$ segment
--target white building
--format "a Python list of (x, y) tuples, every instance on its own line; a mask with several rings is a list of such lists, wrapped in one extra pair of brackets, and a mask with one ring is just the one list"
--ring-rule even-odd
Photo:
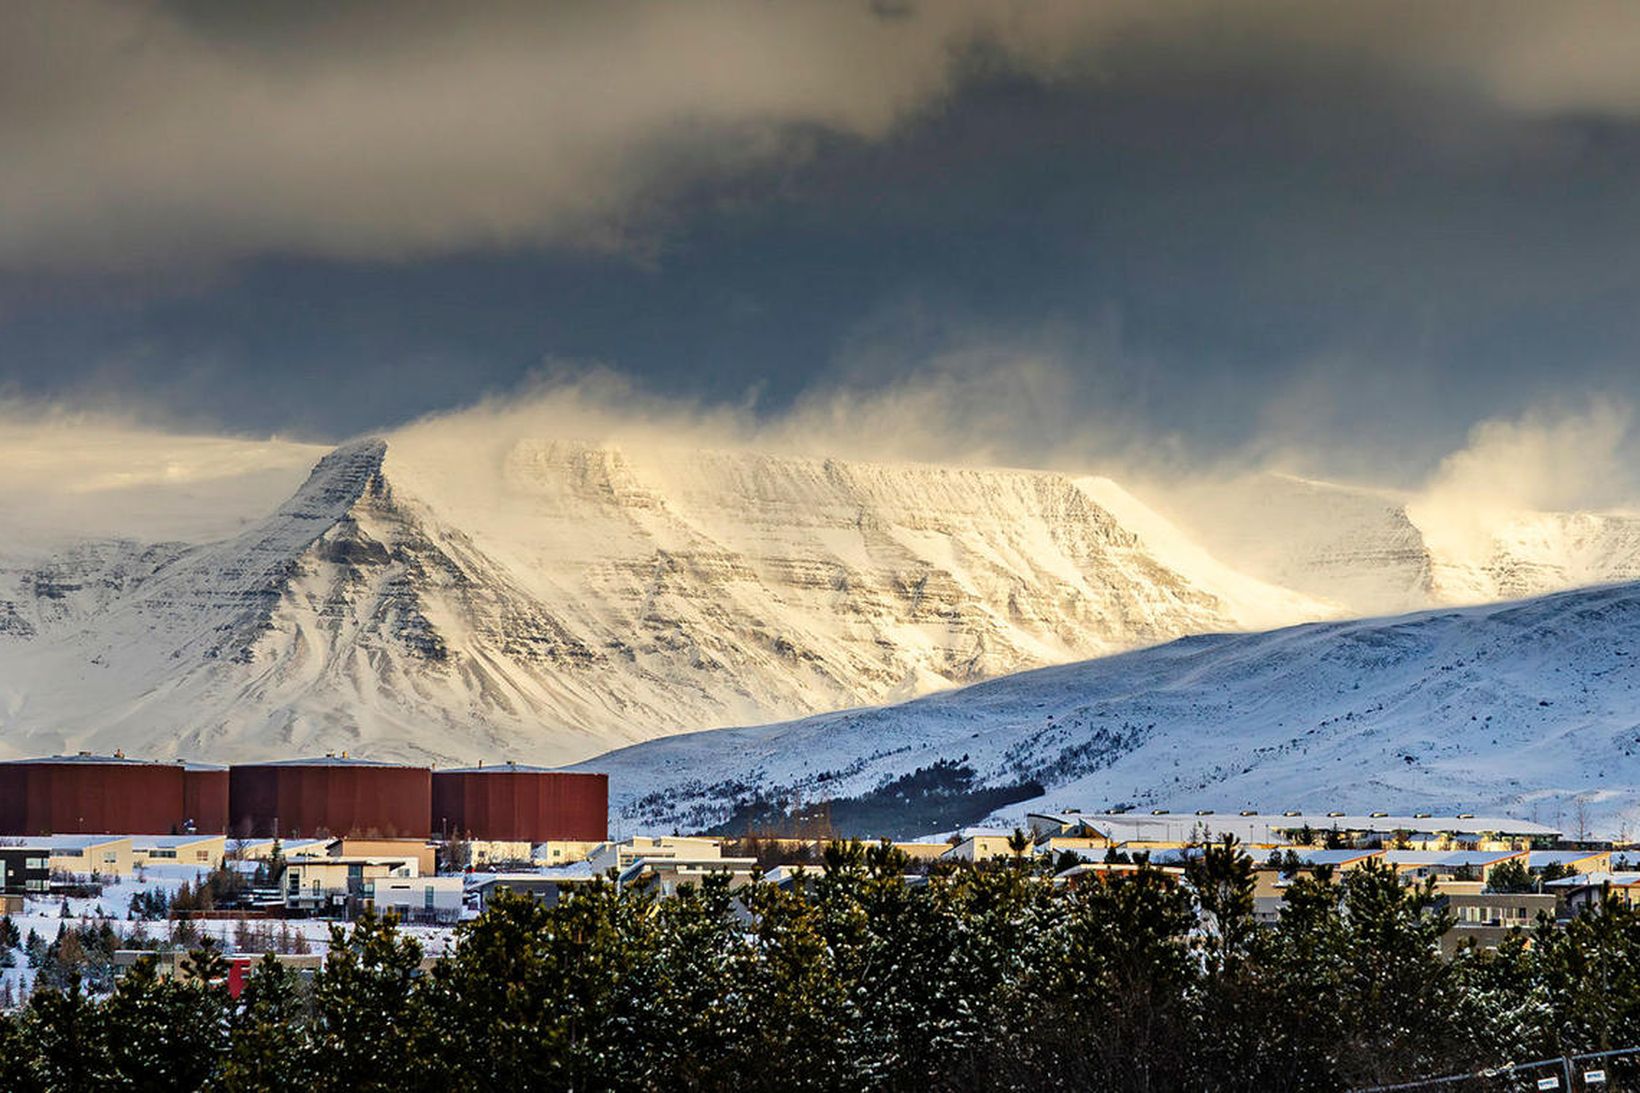
[(600, 875), (612, 869), (619, 874), (640, 860), (656, 861), (674, 859), (702, 862), (721, 858), (721, 841), (715, 838), (670, 836), (654, 837), (638, 836), (619, 842), (607, 842), (600, 845), (585, 858), (593, 874)]
[(364, 886), (365, 895), (378, 913), (391, 912), (408, 921), (452, 922), (461, 917), (464, 901), (464, 878), (459, 876), (438, 877), (434, 876), (406, 877), (386, 876), (367, 881)]

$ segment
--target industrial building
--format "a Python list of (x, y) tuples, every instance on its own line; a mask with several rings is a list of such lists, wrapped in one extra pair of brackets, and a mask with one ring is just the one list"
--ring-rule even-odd
[(183, 766), (183, 814), (191, 820), (193, 832), (204, 834), (226, 834), (229, 826), (229, 776), (227, 767), (186, 762)]
[(603, 842), (607, 837), (608, 775), (558, 772), (542, 768), (510, 763), (431, 772), (433, 830), (439, 834), (482, 842), (534, 844), (548, 842)]
[(430, 834), (430, 770), (344, 756), (231, 766), (229, 773), (230, 826), (236, 835), (298, 837), (346, 836), (424, 838)]
[[(202, 831), (222, 832), (226, 826), (225, 771), (191, 767), (177, 762), (158, 762), (84, 753), (0, 762), (0, 836), (23, 836), (89, 834), (162, 834)], [(217, 791), (217, 775), (222, 781), (222, 792)]]
[[(556, 862), (570, 860), (607, 838), (608, 783), (605, 775), (558, 772), (513, 764), (445, 771), (342, 756), (217, 766), (176, 761), (164, 762), (84, 754), (0, 762), (0, 837), (95, 835), (168, 836), (231, 836), (238, 845), (254, 839), (426, 839), (435, 832), (513, 851), (496, 857), (528, 860), (535, 846), (557, 849)], [(151, 842), (162, 858), (169, 849), (149, 838), (142, 856)]]

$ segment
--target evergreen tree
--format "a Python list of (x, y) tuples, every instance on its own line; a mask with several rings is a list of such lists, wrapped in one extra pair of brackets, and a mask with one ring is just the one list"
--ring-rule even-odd
[(211, 954), (204, 955), (194, 962), (187, 978), (160, 976), (154, 957), (143, 957), (127, 971), (102, 1009), (103, 1023), (108, 1032), (106, 1045), (107, 1089), (156, 1092), (202, 1089), (215, 1074), (226, 1047), (226, 985), (211, 982), (211, 973), (217, 970)]
[(41, 1088), (57, 1093), (94, 1093), (107, 1087), (108, 1075), (104, 1064), (105, 1046), (104, 1027), (100, 1011), (85, 994), (78, 979), (73, 977), (63, 989), (36, 989), (22, 1020), (22, 1030), (32, 1049), (28, 1052), (32, 1080)]
[(46, 1093), (36, 1056), (36, 1040), (24, 1026), (22, 1015), (0, 1012), (0, 1088), (11, 1093)]
[(1487, 880), (1487, 890), (1496, 893), (1523, 893), (1534, 892), (1538, 885), (1521, 859), (1509, 859), (1490, 869)]
[(426, 1076), (426, 1060), (419, 1054), (426, 1037), (421, 1025), (424, 1013), (413, 988), (421, 960), (421, 948), (415, 940), (399, 936), (394, 917), (367, 914), (359, 918), (350, 932), (333, 926), (328, 958), (313, 982), (314, 1030), (309, 1066), (312, 1088), (319, 1090), (358, 1091), (413, 1088)]
[(298, 975), (269, 954), (250, 972), (229, 1021), (230, 1041), (221, 1069), (220, 1087), (226, 1093), (250, 1093), (301, 1088), (310, 1080), (306, 1004)]

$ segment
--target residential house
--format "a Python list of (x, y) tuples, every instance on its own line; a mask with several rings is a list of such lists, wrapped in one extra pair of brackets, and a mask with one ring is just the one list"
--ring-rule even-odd
[(50, 868), (52, 872), (86, 876), (124, 877), (132, 874), (134, 866), (132, 838), (127, 836), (97, 835), (62, 835), (44, 837), (33, 841), (34, 845), (48, 847), (50, 852)]
[(19, 845), (0, 846), (0, 914), (19, 914), (23, 912), (26, 898), (31, 895), (42, 896), (49, 892), (50, 872), (50, 848), (38, 843), (27, 843)]
[(1527, 867), (1532, 874), (1541, 874), (1552, 866), (1558, 866), (1561, 870), (1581, 874), (1612, 871), (1612, 853), (1608, 850), (1534, 850), (1529, 853)]
[[(1012, 832), (981, 829), (970, 829), (959, 833), (959, 841), (952, 845), (941, 855), (941, 859), (973, 862), (1020, 856), (1012, 844), (1015, 838)], [(1022, 852), (1029, 853), (1032, 845), (1028, 843)]]
[[(1554, 919), (1559, 899), (1552, 893), (1497, 893), (1481, 891), (1459, 891), (1459, 885), (1448, 882), (1440, 887), (1432, 910), (1451, 912), (1456, 924), (1442, 939), (1443, 950), (1450, 956), (1463, 946), (1472, 943), (1484, 949), (1494, 949), (1514, 931), (1531, 929), (1540, 914)], [(1478, 889), (1482, 882), (1464, 882), (1464, 887), (1471, 885)]]
[(651, 837), (636, 836), (619, 842), (603, 842), (585, 858), (593, 874), (601, 875), (611, 870), (621, 873), (639, 860), (683, 859), (697, 862), (718, 859), (722, 856), (721, 840), (716, 838), (671, 836)]
[(731, 888), (738, 888), (756, 879), (759, 874), (757, 859), (748, 857), (716, 857), (693, 859), (677, 857), (640, 858), (620, 872), (615, 879), (618, 888), (637, 886), (654, 888), (661, 896), (672, 896), (681, 887), (687, 885), (698, 887), (710, 876), (727, 874)]
[(378, 913), (392, 912), (405, 921), (451, 923), (460, 918), (464, 905), (465, 886), (463, 877), (423, 875), (416, 877), (380, 876), (367, 882), (369, 894), (365, 902)]
[(287, 909), (315, 913), (348, 913), (373, 896), (373, 881), (385, 878), (411, 878), (419, 876), (418, 860), (415, 856), (374, 858), (370, 857), (297, 856), (287, 859), (280, 886)]
[(332, 857), (345, 858), (388, 858), (413, 857), (417, 864), (417, 877), (436, 874), (436, 846), (424, 839), (406, 838), (366, 838), (342, 837), (333, 839), (325, 846), (325, 853)]
[(487, 874), (472, 874), (467, 877), (467, 891), (475, 896), (478, 910), (484, 912), (497, 894), (503, 891), (530, 896), (549, 907), (555, 905), (563, 895), (574, 888), (600, 880), (601, 876), (584, 867), (578, 869), (572, 868), (547, 872)]
[(1598, 872), (1570, 877), (1548, 882), (1544, 885), (1545, 891), (1554, 891), (1562, 898), (1569, 913), (1575, 914), (1590, 908), (1598, 908), (1608, 894), (1629, 907), (1640, 907), (1640, 872)]
[(602, 844), (595, 842), (564, 840), (553, 840), (537, 843), (527, 849), (526, 859), (540, 866), (560, 866), (583, 861)]
[(134, 865), (163, 864), (195, 865), (213, 868), (222, 862), (226, 854), (227, 840), (223, 835), (194, 835), (132, 836), (132, 852)]
[(1481, 850), (1441, 851), (1386, 850), (1382, 857), (1406, 880), (1419, 881), (1432, 877), (1441, 877), (1487, 881), (1493, 869), (1508, 861), (1516, 861), (1524, 866), (1527, 860), (1527, 850)]

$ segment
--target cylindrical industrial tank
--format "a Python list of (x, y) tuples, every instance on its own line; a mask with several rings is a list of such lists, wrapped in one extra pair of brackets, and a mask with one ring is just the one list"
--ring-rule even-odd
[(608, 779), (606, 774), (560, 772), (508, 763), (494, 766), (433, 771), (432, 776), (433, 828), (436, 833), (490, 841), (540, 842), (549, 840), (602, 841), (607, 838)]
[(168, 834), (181, 831), (184, 820), (182, 765), (80, 753), (76, 755), (0, 762), (0, 836), (36, 836), (54, 834)]
[(235, 835), (297, 837), (349, 836), (427, 837), (431, 812), (429, 770), (342, 756), (230, 766), (229, 773), (230, 832)]
[(229, 826), (229, 773), (226, 767), (186, 762), (183, 766), (183, 790), (182, 815), (186, 823), (192, 823), (194, 832), (202, 834), (226, 834)]

